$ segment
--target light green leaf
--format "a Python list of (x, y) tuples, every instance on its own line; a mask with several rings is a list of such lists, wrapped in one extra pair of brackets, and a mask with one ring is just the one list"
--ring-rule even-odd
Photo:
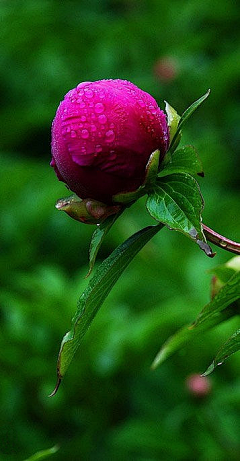
[(235, 332), (221, 348), (218, 352), (215, 358), (211, 364), (203, 375), (203, 376), (207, 376), (208, 375), (218, 366), (222, 365), (228, 357), (237, 352), (240, 350), (240, 329)]
[(195, 327), (210, 319), (219, 314), (223, 310), (230, 304), (236, 302), (240, 297), (240, 272), (235, 272), (230, 278), (226, 284), (222, 287), (214, 297), (210, 303), (206, 305), (198, 316), (194, 324)]
[(40, 461), (46, 459), (57, 452), (59, 449), (59, 447), (57, 446), (55, 446), (49, 449), (39, 451), (33, 455), (29, 458), (23, 461)]
[(169, 150), (170, 152), (174, 152), (179, 143), (179, 137), (181, 133), (181, 130), (183, 126), (196, 109), (198, 108), (209, 95), (210, 94), (210, 90), (208, 90), (206, 94), (205, 94), (191, 105), (183, 114), (180, 119), (177, 129), (170, 146)]
[(167, 176), (158, 180), (148, 197), (146, 205), (149, 212), (152, 217), (168, 226), (169, 228), (183, 233), (195, 241), (205, 252), (208, 256), (212, 256), (212, 252), (210, 248), (207, 244), (202, 230), (201, 221), (201, 214), (203, 207), (203, 201), (198, 183), (196, 181), (193, 177), (187, 174), (180, 173)]
[(65, 374), (82, 339), (103, 302), (122, 273), (134, 257), (143, 247), (163, 226), (162, 224), (157, 224), (159, 225), (146, 227), (133, 235), (113, 251), (111, 255), (106, 259), (102, 263), (89, 283), (88, 286), (79, 299), (77, 311), (72, 321), (72, 328), (64, 337), (61, 344), (58, 360), (57, 372), (58, 376), (58, 381), (55, 389), (51, 395), (55, 395), (62, 378)]
[(181, 118), (178, 114), (176, 110), (166, 101), (165, 102), (165, 110), (167, 114), (168, 124), (169, 129), (170, 141), (171, 142), (177, 130), (178, 124)]
[(125, 210), (121, 210), (119, 213), (110, 216), (100, 224), (97, 227), (93, 233), (90, 245), (89, 252), (89, 271), (86, 277), (87, 277), (91, 274), (98, 252), (105, 237), (115, 222), (122, 213)]
[(198, 156), (194, 147), (189, 145), (175, 151), (172, 155), (168, 157), (168, 154), (166, 157), (168, 161), (162, 163), (163, 167), (160, 171), (158, 175), (159, 177), (163, 177), (171, 174), (178, 173), (186, 173), (192, 175), (198, 175), (203, 176), (203, 171), (201, 162)]

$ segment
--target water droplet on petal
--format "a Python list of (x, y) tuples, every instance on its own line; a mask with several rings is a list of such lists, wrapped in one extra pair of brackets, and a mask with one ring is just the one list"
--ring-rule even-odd
[(89, 136), (89, 131), (87, 129), (83, 129), (81, 133), (81, 135), (83, 139), (87, 139)]
[(98, 115), (98, 120), (100, 124), (105, 124), (107, 122), (107, 118), (104, 114), (99, 116)]
[(85, 97), (89, 99), (93, 98), (94, 94), (92, 90), (88, 89), (86, 89), (85, 92)]
[(81, 116), (80, 119), (82, 122), (86, 121), (86, 116)]
[(95, 153), (100, 153), (102, 150), (102, 146), (99, 144), (95, 146)]
[(95, 106), (95, 112), (99, 114), (103, 112), (104, 110), (104, 105), (101, 103), (97, 103)]
[(76, 131), (72, 130), (70, 135), (73, 139), (74, 138), (77, 136)]
[(110, 143), (114, 141), (115, 137), (115, 134), (113, 130), (108, 130), (106, 133), (106, 142)]
[(91, 126), (90, 124), (90, 128), (91, 132), (95, 132), (97, 130), (96, 126), (92, 124)]
[(140, 107), (145, 108), (145, 104), (143, 100), (138, 100), (138, 105), (139, 103)]

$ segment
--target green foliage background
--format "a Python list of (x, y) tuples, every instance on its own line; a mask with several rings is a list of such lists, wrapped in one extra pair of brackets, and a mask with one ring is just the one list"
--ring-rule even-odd
[[(239, 240), (239, 142), (240, 137), (239, 108), (239, 5), (233, 0), (173, 0), (167, 3), (160, 0), (85, 0), (5, 1), (0, 2), (1, 29), (0, 78), (1, 105), (0, 114), (1, 136), (1, 248), (0, 261), (2, 290), (0, 296), (0, 460), (12, 461), (23, 460), (35, 452), (59, 444), (61, 449), (52, 457), (57, 460), (121, 460), (131, 461), (184, 460), (215, 461), (239, 459), (239, 354), (235, 355), (211, 376), (212, 392), (204, 401), (193, 400), (185, 388), (187, 375), (204, 372), (219, 347), (237, 328), (236, 320), (232, 320), (197, 340), (152, 373), (150, 365), (161, 344), (182, 325), (192, 320), (209, 298), (211, 276), (206, 271), (231, 257), (219, 249), (213, 261), (182, 235), (163, 230), (146, 246), (132, 263), (104, 304), (87, 335), (57, 395), (50, 400), (47, 396), (54, 388), (56, 359), (62, 336), (69, 328), (79, 294), (86, 285), (88, 247), (93, 227), (82, 225), (55, 210), (54, 205), (58, 198), (67, 195), (64, 185), (58, 182), (50, 166), (50, 127), (57, 105), (65, 93), (81, 81), (105, 78), (126, 78), (152, 94), (163, 108), (165, 99), (180, 113), (208, 89), (212, 90), (210, 97), (193, 117), (184, 132), (183, 143), (193, 143), (203, 160), (205, 179), (199, 179), (205, 200), (204, 223), (235, 240)], [(116, 224), (99, 255), (99, 261), (107, 256), (115, 246), (140, 228), (153, 222), (146, 212), (142, 198)], [(158, 60), (171, 59), (175, 67), (175, 76), (167, 81), (162, 75)]]

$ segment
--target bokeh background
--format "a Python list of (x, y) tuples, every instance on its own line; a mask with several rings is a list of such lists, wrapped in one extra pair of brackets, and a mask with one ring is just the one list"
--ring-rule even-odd
[[(57, 107), (64, 94), (81, 81), (108, 78), (128, 79), (153, 95), (163, 108), (165, 99), (181, 113), (210, 87), (211, 95), (194, 115), (184, 131), (183, 142), (195, 145), (203, 162), (206, 177), (199, 179), (205, 200), (204, 223), (235, 240), (240, 238), (239, 187), (240, 171), (239, 150), (240, 128), (239, 109), (240, 39), (239, 3), (233, 0), (171, 0), (88, 0), (70, 1), (45, 0), (0, 1), (1, 36), (0, 69), (1, 183), (1, 273), (0, 316), (1, 321), (0, 352), (0, 459), (6, 461), (24, 460), (37, 451), (58, 444), (61, 448), (52, 458), (60, 461), (99, 460), (134, 461), (177, 460), (222, 461), (239, 459), (240, 396), (239, 375), (239, 354), (234, 355), (210, 377), (212, 390), (206, 399), (195, 399), (185, 387), (188, 375), (205, 371), (219, 347), (237, 328), (236, 320), (231, 320), (190, 344), (154, 372), (150, 371), (151, 362), (165, 340), (185, 323), (191, 322), (209, 298), (211, 275), (208, 270), (232, 257), (220, 249), (211, 261), (190, 240), (164, 229), (136, 257), (109, 296), (90, 329), (56, 396), (47, 398), (55, 384), (55, 366), (61, 338), (69, 328), (78, 297), (86, 284), (88, 248), (93, 227), (78, 223), (53, 208), (57, 199), (67, 194), (63, 183), (59, 183), (50, 167), (50, 127)], [(146, 212), (143, 198), (124, 214), (111, 232), (98, 257), (98, 263), (118, 244), (138, 229), (153, 222)]]

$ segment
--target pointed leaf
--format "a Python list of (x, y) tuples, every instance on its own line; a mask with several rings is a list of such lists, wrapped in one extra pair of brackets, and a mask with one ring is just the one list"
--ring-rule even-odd
[(56, 393), (60, 383), (61, 379), (64, 375), (82, 339), (103, 302), (122, 273), (134, 257), (143, 247), (163, 226), (161, 223), (156, 226), (151, 226), (143, 229), (136, 233), (115, 249), (112, 253), (99, 267), (94, 276), (90, 281), (88, 286), (79, 299), (77, 311), (72, 321), (72, 328), (64, 337), (61, 344), (58, 361), (58, 381), (55, 389), (52, 394)]
[(181, 118), (180, 116), (174, 108), (166, 101), (165, 102), (165, 110), (167, 114), (168, 124), (169, 129), (170, 141), (171, 142), (177, 130), (178, 125)]
[(221, 312), (216, 316), (199, 325), (192, 324), (188, 324), (181, 328), (164, 343), (159, 352), (155, 358), (152, 364), (152, 368), (155, 369), (160, 365), (169, 357), (193, 340), (202, 333), (206, 331), (236, 315), (236, 311), (233, 305), (228, 307), (228, 308)]
[(151, 193), (148, 197), (146, 205), (149, 212), (152, 217), (168, 226), (171, 229), (179, 231), (183, 233), (195, 241), (205, 252), (208, 256), (212, 256), (212, 252), (210, 248), (207, 244), (202, 230), (201, 221), (201, 214), (203, 207), (203, 201), (198, 184), (193, 177), (187, 174), (178, 173), (180, 174), (173, 174), (160, 179), (157, 182)]
[(177, 130), (171, 143), (170, 148), (169, 147), (170, 152), (174, 152), (174, 151), (179, 143), (179, 136), (182, 128), (188, 119), (193, 113), (202, 103), (209, 95), (210, 94), (210, 90), (208, 90), (206, 94), (205, 94), (191, 105), (183, 114), (180, 119)]
[(169, 158), (167, 163), (163, 162), (163, 170), (162, 168), (157, 176), (162, 177), (172, 174), (177, 173), (187, 173), (191, 175), (198, 175), (203, 176), (203, 171), (201, 162), (198, 156), (194, 147), (189, 145), (175, 151)]
[(203, 376), (207, 376), (208, 375), (218, 366), (222, 365), (228, 357), (237, 352), (240, 350), (240, 329), (235, 332), (221, 348), (218, 352), (215, 358), (212, 363), (208, 368), (204, 374), (203, 372)]
[(100, 224), (97, 227), (93, 233), (90, 245), (89, 252), (89, 271), (86, 277), (88, 277), (91, 273), (93, 269), (97, 254), (105, 237), (115, 222), (122, 213), (125, 210), (121, 210), (119, 213), (110, 216)]
[(49, 449), (39, 451), (33, 455), (29, 458), (24, 461), (40, 461), (44, 460), (48, 458), (52, 455), (56, 453), (59, 449), (59, 447), (57, 446), (55, 446)]
[(207, 304), (198, 316), (194, 324), (195, 327), (212, 318), (216, 316), (223, 310), (232, 303), (236, 302), (240, 297), (240, 272), (235, 272), (225, 285), (220, 289), (209, 304)]

